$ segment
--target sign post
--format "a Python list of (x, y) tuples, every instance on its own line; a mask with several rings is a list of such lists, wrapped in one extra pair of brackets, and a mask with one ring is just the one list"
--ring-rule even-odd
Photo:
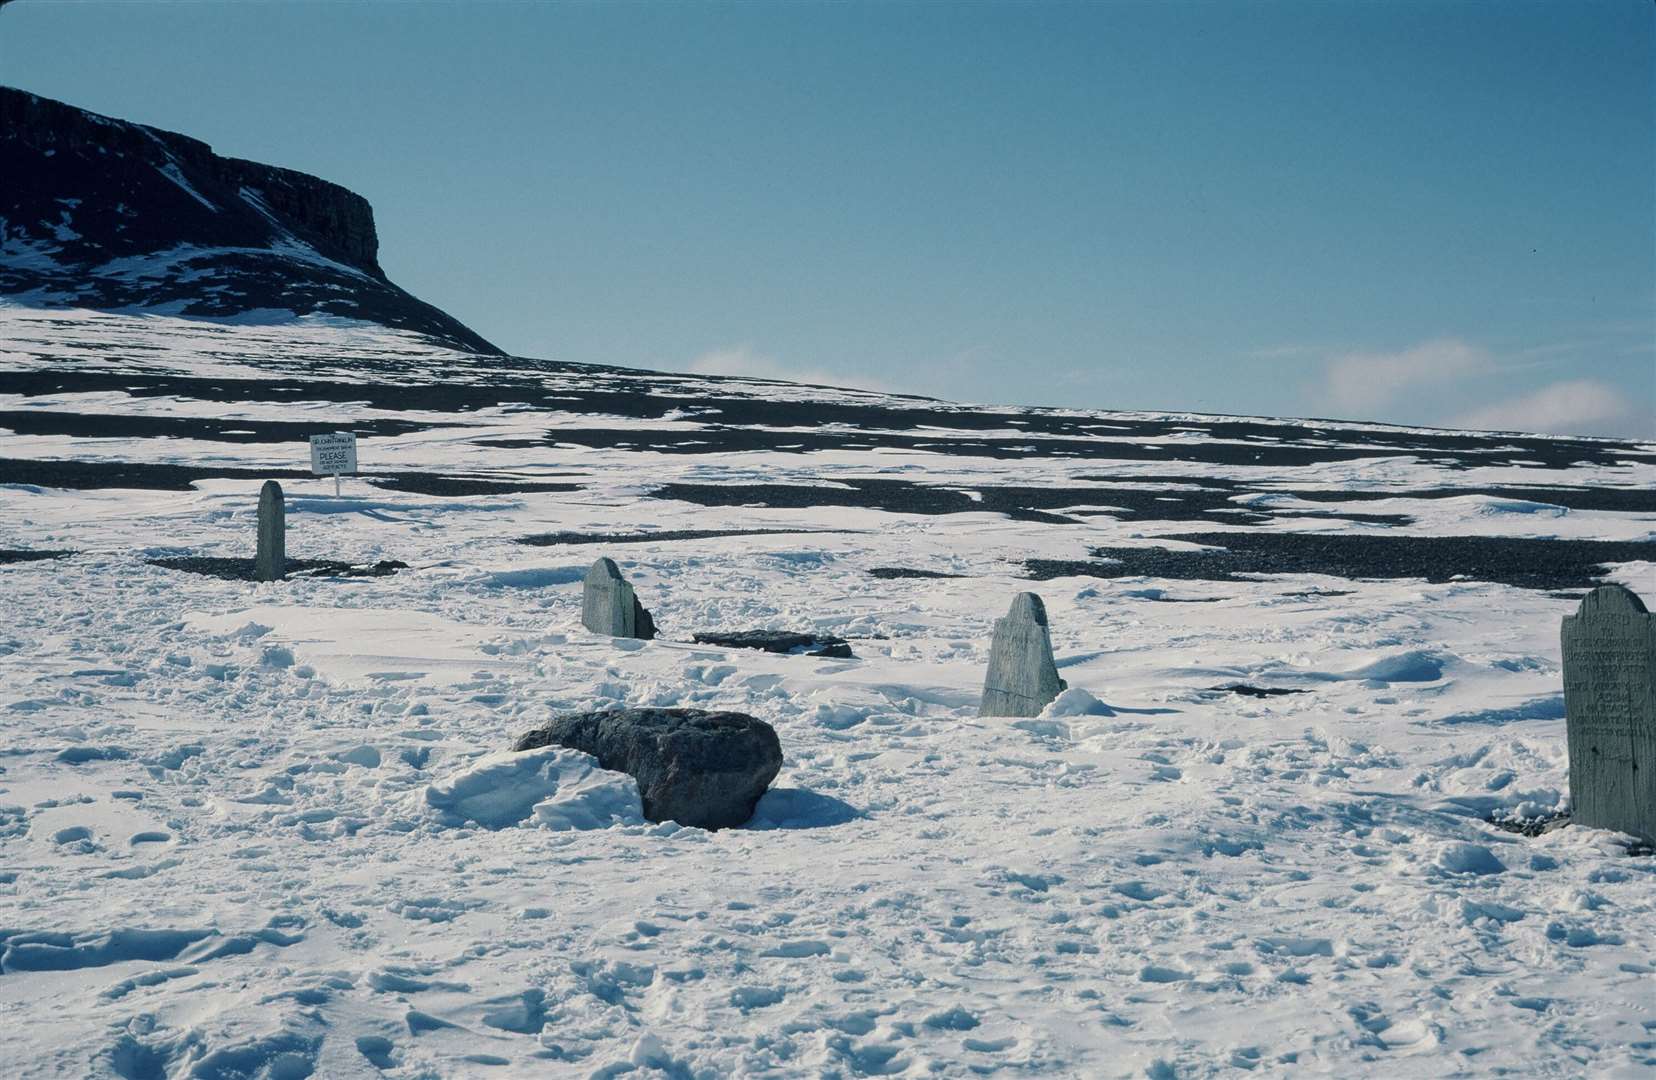
[(311, 466), (314, 475), (330, 475), (334, 477), (336, 498), (340, 493), (340, 474), (355, 474), (357, 470), (356, 434), (348, 432), (336, 432), (310, 436)]

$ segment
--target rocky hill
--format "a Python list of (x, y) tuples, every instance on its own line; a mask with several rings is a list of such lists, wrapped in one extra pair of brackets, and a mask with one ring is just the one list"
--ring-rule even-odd
[(0, 296), (30, 306), (144, 311), (255, 322), (281, 321), (294, 315), (333, 314), (424, 334), (468, 352), (499, 353), (498, 349), (453, 318), (388, 281), (377, 260), (378, 241), (370, 203), (341, 186), (303, 173), (215, 154), (207, 144), (187, 136), (101, 115), (12, 88), (0, 90)]

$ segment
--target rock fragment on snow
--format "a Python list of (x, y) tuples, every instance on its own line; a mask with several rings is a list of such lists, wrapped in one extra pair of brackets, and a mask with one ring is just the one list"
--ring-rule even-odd
[(732, 648), (753, 649), (773, 653), (838, 658), (852, 658), (853, 654), (847, 641), (833, 636), (770, 630), (749, 630), (729, 633), (696, 633), (693, 638), (696, 643)]

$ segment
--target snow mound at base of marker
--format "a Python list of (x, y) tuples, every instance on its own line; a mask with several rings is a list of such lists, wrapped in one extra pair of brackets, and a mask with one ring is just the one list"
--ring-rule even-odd
[(625, 774), (603, 770), (590, 755), (554, 746), (526, 752), (501, 751), (475, 759), (469, 766), (424, 788), (423, 803), (443, 824), (456, 827), (473, 824), (494, 830), (530, 823), (556, 831), (598, 829), (618, 824), (644, 824), (642, 808), (635, 780)]
[(1089, 691), (1079, 687), (1070, 687), (1062, 692), (1042, 710), (1041, 718), (1077, 717), (1082, 716), (1116, 716), (1115, 711)]

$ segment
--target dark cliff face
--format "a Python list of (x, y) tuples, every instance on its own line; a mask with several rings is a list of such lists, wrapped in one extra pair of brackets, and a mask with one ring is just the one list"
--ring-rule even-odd
[(272, 321), (293, 315), (328, 314), (417, 331), (470, 351), (500, 351), (451, 317), (388, 282), (378, 263), (373, 209), (365, 199), (339, 185), (291, 170), (220, 156), (197, 139), (99, 115), (8, 87), (0, 89), (0, 295), (27, 304), (155, 311), (190, 316)]

